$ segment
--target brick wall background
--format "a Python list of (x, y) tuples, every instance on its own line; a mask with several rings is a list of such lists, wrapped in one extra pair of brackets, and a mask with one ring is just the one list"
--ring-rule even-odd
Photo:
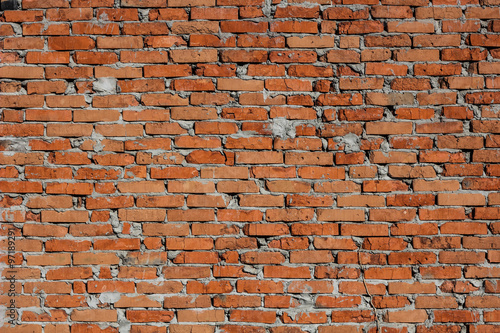
[[(352, 0), (337, 1), (325, 0), (26, 0), (2, 2), (0, 29), (0, 134), (0, 209), (2, 236), (15, 232), (15, 298), (9, 296), (8, 266), (2, 266), (3, 333), (39, 333), (210, 333), (214, 332), (277, 333), (432, 333), (500, 333), (500, 237), (500, 119), (500, 78), (500, 9), (498, 0)], [(17, 326), (10, 326), (6, 307), (15, 299)], [(1, 257), (5, 264), (9, 259), (5, 251)]]

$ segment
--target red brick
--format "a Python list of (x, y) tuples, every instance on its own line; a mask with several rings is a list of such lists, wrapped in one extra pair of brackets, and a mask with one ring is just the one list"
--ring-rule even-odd
[[(12, 227), (16, 236), (16, 278), (22, 282), (16, 302), (20, 309), (40, 306), (37, 294), (46, 293), (46, 305), (58, 308), (49, 314), (26, 310), (21, 319), (33, 323), (5, 328), (10, 332), (118, 332), (116, 309), (121, 309), (133, 333), (234, 332), (373, 332), (375, 315), (382, 319), (381, 332), (493, 332), (499, 319), (495, 285), (500, 275), (499, 224), (500, 128), (498, 100), (500, 65), (498, 0), (473, 1), (421, 0), (346, 0), (342, 3), (323, 0), (289, 2), (254, 0), (154, 0), (148, 4), (140, 0), (125, 0), (120, 4), (102, 0), (27, 0), (21, 9), (3, 10), (1, 83), (0, 176), (2, 236)], [(120, 293), (115, 300), (103, 296), (97, 309), (88, 309), (86, 294)], [(314, 293), (317, 311), (301, 310), (303, 293)], [(376, 311), (363, 309), (362, 296), (368, 297)], [(22, 268), (23, 251), (28, 264), (36, 268)], [(476, 296), (484, 284), (484, 297)]]

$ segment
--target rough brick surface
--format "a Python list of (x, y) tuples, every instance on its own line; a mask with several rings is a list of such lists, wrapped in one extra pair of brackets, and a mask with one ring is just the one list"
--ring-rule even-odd
[[(500, 332), (500, 95), (500, 3), (496, 0), (287, 0), (2, 0), (0, 26), (0, 207), (2, 250), (7, 250), (8, 235), (15, 235), (15, 253), (1, 252), (2, 272), (2, 333), (213, 333), (217, 332), (280, 333), (355, 333)], [(11, 300), (16, 326), (8, 324)], [(14, 273), (16, 283), (7, 280)]]

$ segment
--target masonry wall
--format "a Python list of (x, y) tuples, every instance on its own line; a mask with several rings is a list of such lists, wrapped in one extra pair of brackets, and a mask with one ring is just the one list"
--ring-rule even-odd
[(2, 333), (210, 333), (214, 332), (275, 333), (432, 333), (500, 333), (500, 221), (500, 77), (500, 2), (496, 0), (380, 0), (309, 1), (295, 0), (26, 0), (1, 2), (0, 43), (0, 165), (0, 208), (2, 241)]

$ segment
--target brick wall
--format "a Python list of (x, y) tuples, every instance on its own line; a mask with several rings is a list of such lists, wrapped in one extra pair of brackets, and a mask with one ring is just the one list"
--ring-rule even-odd
[[(13, 240), (16, 252), (0, 256), (4, 262), (1, 301), (4, 333), (210, 333), (214, 332), (275, 333), (446, 333), (500, 333), (500, 221), (500, 89), (500, 2), (496, 0), (343, 0), (149, 0), (26, 0), (2, 2), (0, 29), (0, 134), (0, 211), (3, 250)], [(11, 327), (8, 307), (13, 300), (16, 325)]]

